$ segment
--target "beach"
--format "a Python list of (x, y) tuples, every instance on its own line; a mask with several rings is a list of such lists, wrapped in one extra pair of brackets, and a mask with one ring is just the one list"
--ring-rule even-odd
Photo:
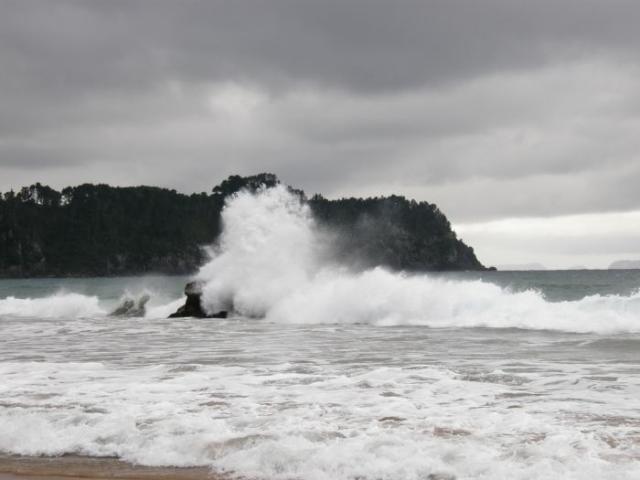
[(0, 455), (0, 480), (105, 480), (110, 479), (117, 480), (227, 480), (234, 477), (214, 473), (211, 469), (203, 467), (193, 468), (150, 467), (126, 463), (114, 458), (101, 458), (71, 455), (52, 457), (18, 456), (14, 455)]

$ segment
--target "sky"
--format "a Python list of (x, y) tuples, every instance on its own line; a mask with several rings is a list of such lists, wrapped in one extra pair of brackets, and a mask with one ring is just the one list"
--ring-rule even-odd
[(329, 197), (382, 195), (394, 193), (437, 204), (485, 265), (541, 264), (549, 268), (604, 267), (618, 259), (640, 259), (640, 2), (612, 0), (404, 0), (136, 1), (0, 0), (0, 192), (39, 181), (57, 188), (88, 182), (171, 187), (186, 193), (207, 191), (231, 174), (276, 173), (285, 183)]

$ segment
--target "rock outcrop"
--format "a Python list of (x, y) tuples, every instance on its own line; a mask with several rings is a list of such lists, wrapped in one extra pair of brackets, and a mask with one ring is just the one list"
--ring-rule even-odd
[(209, 314), (203, 309), (201, 301), (203, 283), (198, 281), (194, 281), (186, 284), (184, 292), (187, 298), (184, 305), (168, 317), (171, 318), (189, 317), (202, 318), (227, 318), (228, 312), (226, 311), (220, 311), (213, 314)]
[(146, 313), (146, 304), (149, 300), (150, 296), (146, 294), (142, 294), (137, 301), (130, 297), (126, 297), (116, 309), (109, 314), (109, 316), (120, 317), (143, 317)]

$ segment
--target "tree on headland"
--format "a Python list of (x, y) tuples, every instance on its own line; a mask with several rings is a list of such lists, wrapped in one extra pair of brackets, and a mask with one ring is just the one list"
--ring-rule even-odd
[[(280, 182), (274, 174), (265, 173), (247, 177), (231, 176), (207, 193), (185, 195), (172, 190), (155, 187), (114, 187), (103, 184), (85, 184), (57, 191), (39, 183), (0, 195), (0, 276), (10, 277), (31, 276), (96, 276), (152, 273), (192, 273), (207, 259), (202, 247), (214, 243), (221, 231), (221, 213), (226, 198), (244, 189), (254, 191), (275, 186)], [(383, 265), (395, 269), (418, 270), (483, 269), (472, 249), (457, 238), (445, 216), (435, 205), (406, 199), (399, 196), (329, 200), (317, 194), (308, 200), (302, 190), (289, 189), (308, 203), (320, 227), (334, 233), (336, 260), (359, 266)]]

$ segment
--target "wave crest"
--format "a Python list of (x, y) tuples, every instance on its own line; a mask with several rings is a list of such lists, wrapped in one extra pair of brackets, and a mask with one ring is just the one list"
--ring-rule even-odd
[(87, 296), (75, 293), (62, 293), (42, 298), (16, 298), (12, 296), (0, 300), (0, 315), (8, 316), (21, 317), (55, 318), (70, 317), (87, 317), (101, 315), (105, 313), (99, 306), (99, 301), (97, 296)]
[(539, 329), (608, 333), (627, 331), (640, 331), (640, 292), (630, 296), (591, 296), (578, 301), (549, 302), (537, 291), (514, 292), (485, 281), (448, 280), (423, 274), (415, 275), (393, 272), (379, 267), (357, 273), (322, 261), (323, 236), (319, 234), (307, 208), (301, 200), (283, 187), (279, 186), (254, 193), (242, 192), (229, 200), (223, 212), (224, 229), (213, 259), (200, 270), (198, 278), (204, 282), (203, 297), (205, 308), (211, 312), (233, 308), (239, 315), (261, 317), (273, 322), (292, 323), (360, 323), (382, 325), (422, 325), (430, 327), (477, 327)]

